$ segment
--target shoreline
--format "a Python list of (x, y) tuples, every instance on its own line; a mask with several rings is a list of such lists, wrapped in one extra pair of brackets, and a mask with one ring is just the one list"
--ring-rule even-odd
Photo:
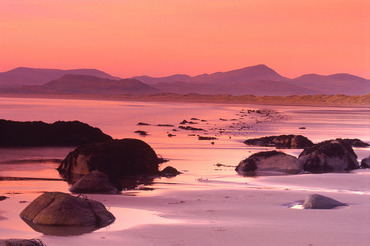
[[(64, 99), (87, 100), (116, 101), (126, 101), (149, 102), (171, 102), (194, 103), (224, 104), (237, 105), (245, 104), (256, 105), (293, 106), (304, 106), (327, 107), (345, 107), (370, 108), (370, 95), (355, 96), (335, 95), (315, 95), (293, 96), (256, 96), (250, 95), (242, 96), (220, 95), (211, 95), (189, 94), (184, 95), (167, 93), (151, 95), (87, 95), (65, 94), (0, 94), (0, 97), (7, 98), (31, 98), (54, 99)], [(344, 102), (340, 99), (353, 100), (349, 102)], [(365, 100), (360, 103), (354, 99)], [(335, 100), (336, 101), (329, 101), (327, 100)], [(299, 99), (301, 101), (295, 101)]]

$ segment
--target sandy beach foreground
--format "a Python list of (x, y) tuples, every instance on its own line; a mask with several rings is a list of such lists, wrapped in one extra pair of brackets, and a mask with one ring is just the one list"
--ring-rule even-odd
[[(313, 175), (307, 174), (285, 177), (267, 177), (255, 180), (251, 179), (244, 184), (220, 180), (208, 180), (198, 181), (199, 185), (186, 188), (182, 185), (173, 184), (170, 189), (166, 184), (158, 184), (157, 191), (125, 192), (121, 195), (88, 195), (89, 198), (103, 202), (107, 207), (117, 218), (116, 222), (110, 226), (95, 232), (76, 236), (63, 237), (44, 235), (29, 231), (25, 225), (17, 228), (3, 228), (5, 218), (14, 219), (18, 216), (17, 210), (10, 209), (14, 207), (21, 208), (20, 200), (33, 198), (37, 194), (21, 195), (11, 195), (10, 199), (3, 201), (1, 213), (2, 217), (0, 237), (12, 236), (38, 238), (48, 245), (232, 245), (368, 245), (370, 238), (368, 230), (370, 215), (370, 190), (363, 191), (363, 187), (368, 187), (370, 171), (366, 170), (360, 170), (350, 174), (329, 174)], [(327, 210), (305, 210), (288, 208), (286, 204), (303, 199), (308, 195), (313, 193), (317, 193), (328, 196), (348, 204), (350, 206)]]
[[(286, 133), (303, 134), (315, 142), (338, 137), (354, 137), (369, 142), (370, 138), (367, 127), (369, 108), (339, 108), (293, 107), (265, 108), (273, 117), (267, 118), (261, 114), (253, 114), (242, 117), (240, 113), (242, 109), (260, 109), (256, 105), (211, 105), (166, 103), (110, 102), (101, 103), (61, 100), (1, 99), (2, 117), (13, 120), (42, 120), (46, 122), (77, 119), (98, 127), (115, 138), (130, 137), (141, 138), (152, 146), (158, 154), (169, 159), (169, 164), (184, 173), (174, 178), (156, 178), (150, 184), (116, 195), (86, 195), (90, 198), (101, 202), (117, 217), (114, 223), (91, 233), (74, 236), (45, 235), (35, 231), (19, 218), (19, 213), (33, 200), (45, 191), (55, 191), (68, 192), (69, 186), (60, 177), (55, 169), (58, 165), (58, 159), (62, 159), (74, 148), (0, 148), (0, 177), (42, 178), (47, 180), (0, 180), (0, 196), (7, 196), (5, 200), (0, 201), (0, 238), (38, 238), (48, 245), (361, 245), (367, 245), (370, 240), (370, 200), (370, 169), (361, 169), (348, 173), (304, 174), (285, 176), (241, 177), (234, 170), (239, 161), (258, 151), (268, 150), (273, 148), (245, 146), (242, 141), (249, 137)], [(189, 132), (154, 126), (159, 123), (176, 124), (192, 117), (206, 120), (201, 127), (208, 128), (208, 135), (218, 134), (212, 145), (209, 141), (200, 141)], [(314, 209), (292, 209), (287, 205), (304, 199), (307, 195), (315, 193), (327, 196), (349, 205), (328, 210)], [(359, 160), (369, 156), (369, 148), (354, 148)], [(142, 137), (134, 133), (135, 129), (149, 131), (149, 136)], [(302, 150), (283, 150), (296, 157)], [(147, 126), (137, 126), (138, 121), (152, 124)], [(175, 137), (168, 137), (167, 132), (174, 132)], [(234, 126), (244, 126), (242, 131)]]

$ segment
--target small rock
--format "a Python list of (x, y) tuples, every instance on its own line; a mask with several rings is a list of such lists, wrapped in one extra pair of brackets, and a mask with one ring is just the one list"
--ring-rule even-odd
[(370, 166), (370, 156), (366, 158), (365, 158), (362, 160), (360, 166), (361, 164), (361, 168), (369, 168)]
[(312, 194), (308, 196), (307, 196), (303, 204), (303, 208), (306, 209), (331, 209), (340, 206), (348, 206), (348, 205), (328, 197), (322, 195), (316, 194)]
[(139, 130), (138, 130), (133, 133), (138, 133), (140, 135), (145, 136), (149, 134), (145, 131)]
[(122, 190), (122, 188), (120, 184), (116, 181), (112, 181), (112, 178), (108, 178), (110, 177), (105, 173), (97, 170), (95, 170), (84, 176), (71, 186), (69, 189), (72, 193), (78, 193), (76, 194), (82, 193), (105, 194), (115, 194)]
[(8, 198), (9, 197), (4, 196), (0, 196), (0, 201), (2, 201)]
[(180, 172), (176, 169), (170, 166), (168, 166), (161, 171), (161, 176), (170, 177), (176, 176), (182, 173)]

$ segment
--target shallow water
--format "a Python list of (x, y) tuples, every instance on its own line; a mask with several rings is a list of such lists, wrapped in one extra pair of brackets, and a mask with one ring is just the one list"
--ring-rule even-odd
[[(99, 128), (105, 133), (115, 138), (139, 138), (150, 144), (157, 153), (170, 161), (163, 164), (162, 168), (169, 164), (184, 173), (176, 177), (155, 179), (149, 190), (123, 191), (123, 195), (136, 195), (141, 196), (152, 195), (165, 190), (230, 188), (241, 187), (268, 187), (272, 189), (301, 189), (324, 190), (328, 188), (337, 193), (341, 187), (331, 187), (332, 180), (339, 176), (321, 176), (327, 178), (328, 186), (322, 178), (318, 183), (320, 187), (307, 184), (289, 186), (289, 182), (297, 183), (296, 177), (285, 179), (263, 177), (249, 178), (238, 176), (234, 170), (239, 161), (256, 152), (272, 148), (246, 146), (241, 142), (249, 137), (285, 134), (302, 134), (315, 142), (336, 138), (358, 138), (370, 143), (370, 108), (286, 106), (234, 105), (184, 103), (121, 102), (115, 101), (40, 99), (0, 98), (0, 118), (9, 120), (26, 121), (42, 121), (50, 123), (59, 120), (78, 120)], [(59, 191), (68, 192), (68, 185), (62, 181), (21, 180), (23, 181), (0, 181), (0, 196), (4, 195), (13, 198), (0, 202), (0, 238), (19, 235), (39, 235), (21, 221), (17, 215), (26, 205), (43, 191)], [(56, 169), (59, 161), (75, 148), (65, 148), (0, 148), (0, 176), (7, 177), (39, 178), (60, 179)], [(117, 223), (111, 226), (111, 231), (156, 221), (155, 216), (150, 212), (154, 218), (148, 215), (136, 220), (136, 223), (122, 224), (119, 216)], [(179, 129), (180, 123), (184, 119), (190, 121), (192, 117), (197, 124), (190, 125), (207, 131), (190, 131)], [(354, 148), (359, 160), (369, 156), (370, 148)], [(368, 185), (354, 185), (353, 191), (369, 193)], [(198, 140), (197, 135), (217, 137), (216, 140)], [(112, 208), (122, 214), (129, 213), (134, 216), (135, 210), (125, 211), (121, 208)], [(297, 157), (302, 150), (283, 150)], [(135, 133), (136, 130), (148, 131), (148, 136), (141, 136)], [(158, 223), (174, 223), (158, 217)], [(262, 113), (252, 112), (248, 113), (247, 109), (254, 110), (262, 110)], [(157, 124), (170, 124), (174, 127), (161, 127)], [(149, 126), (138, 126), (138, 122), (146, 122)], [(2, 206), (11, 206), (14, 212), (7, 210)], [(370, 172), (362, 172), (357, 175), (370, 175)], [(136, 217), (146, 213), (138, 210)], [(169, 133), (177, 136), (168, 137)], [(20, 203), (20, 199), (27, 201)]]

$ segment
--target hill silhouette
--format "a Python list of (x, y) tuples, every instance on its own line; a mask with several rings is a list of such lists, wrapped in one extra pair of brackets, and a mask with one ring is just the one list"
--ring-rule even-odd
[(25, 86), (13, 89), (6, 90), (10, 93), (23, 93), (54, 94), (116, 94), (130, 94), (134, 95), (141, 94), (151, 94), (160, 93), (159, 89), (154, 88), (135, 79), (125, 79), (115, 80), (104, 78), (94, 77), (96, 76), (81, 75), (67, 74), (58, 79), (49, 82), (43, 85)]
[[(229, 94), (235, 96), (247, 95), (264, 96), (316, 95), (320, 94), (331, 95), (343, 94), (346, 95), (365, 95), (370, 94), (370, 80), (349, 74), (341, 73), (329, 75), (308, 74), (292, 79), (283, 76), (265, 65), (257, 65), (224, 72), (219, 72), (194, 76), (190, 76), (185, 74), (177, 74), (165, 77), (138, 76), (124, 80), (94, 69), (81, 69), (69, 70), (47, 69), (18, 68), (0, 74), (0, 86), (6, 77), (8, 82), (13, 80), (13, 86), (7, 86), (11, 88), (0, 87), (0, 93), (5, 94), (13, 93), (14, 94), (30, 93), (39, 94), (64, 94), (138, 94), (172, 93), (185, 94), (194, 93), (207, 95), (224, 94)], [(92, 73), (98, 75), (84, 75), (79, 73)], [(58, 76), (43, 83), (48, 78)], [(62, 74), (70, 71), (74, 72), (71, 74)]]
[(115, 79), (120, 79), (120, 78), (112, 76), (102, 71), (95, 69), (74, 69), (70, 70), (54, 69), (31, 68), (23, 67), (19, 67), (6, 72), (0, 72), (0, 86), (4, 86), (11, 87), (22, 85), (42, 85), (48, 82), (59, 78), (66, 74), (88, 75), (102, 78)]

